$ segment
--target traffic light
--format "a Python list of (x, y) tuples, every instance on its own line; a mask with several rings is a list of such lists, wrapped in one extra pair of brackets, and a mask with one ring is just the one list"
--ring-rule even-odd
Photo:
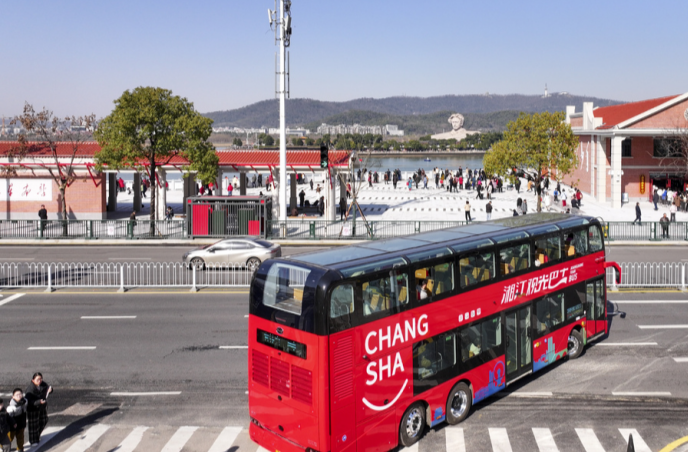
[(328, 167), (328, 146), (324, 144), (320, 146), (320, 167), (324, 169)]

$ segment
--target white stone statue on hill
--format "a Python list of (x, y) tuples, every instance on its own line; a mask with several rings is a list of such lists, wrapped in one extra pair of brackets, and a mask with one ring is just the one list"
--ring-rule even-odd
[(458, 113), (455, 113), (449, 117), (448, 121), (452, 126), (452, 131), (445, 133), (433, 135), (430, 137), (433, 139), (441, 140), (456, 139), (458, 142), (470, 135), (480, 133), (476, 131), (468, 131), (462, 128), (465, 121), (464, 116)]

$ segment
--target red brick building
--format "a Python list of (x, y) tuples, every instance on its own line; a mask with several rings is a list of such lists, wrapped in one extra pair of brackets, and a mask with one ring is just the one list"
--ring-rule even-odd
[(578, 150), (579, 166), (572, 175), (565, 178), (564, 182), (575, 186), (588, 195), (615, 208), (621, 207), (627, 196), (629, 202), (649, 199), (655, 187), (684, 191), (687, 182), (685, 165), (681, 158), (672, 158), (666, 149), (670, 149), (671, 137), (680, 134), (688, 134), (688, 93), (613, 106), (595, 108), (592, 103), (584, 103), (582, 112), (575, 112), (575, 106), (567, 107), (566, 120), (580, 140)]

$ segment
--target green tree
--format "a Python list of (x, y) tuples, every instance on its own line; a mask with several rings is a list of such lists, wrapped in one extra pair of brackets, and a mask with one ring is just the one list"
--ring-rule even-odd
[(306, 140), (306, 145), (309, 146), (313, 146), (315, 144), (315, 140), (312, 138), (308, 137)]
[[(94, 135), (101, 147), (101, 151), (96, 155), (97, 168), (101, 169), (106, 165), (111, 171), (130, 167), (142, 171), (144, 164), (148, 165), (151, 177), (154, 183), (157, 166), (166, 164), (175, 157), (181, 157), (188, 161), (187, 172), (194, 171), (203, 183), (215, 182), (217, 178), (218, 159), (213, 146), (208, 140), (212, 132), (212, 120), (201, 115), (187, 99), (176, 96), (169, 90), (151, 87), (139, 87), (131, 91), (127, 90), (115, 102), (115, 108), (112, 113), (101, 121)], [(151, 190), (150, 208), (151, 212), (150, 233), (154, 234), (156, 216), (156, 190)]]
[(516, 177), (509, 171), (515, 168), (533, 169), (536, 173), (535, 183), (538, 190), (537, 211), (541, 212), (540, 182), (545, 175), (554, 175), (558, 178), (572, 173), (578, 165), (578, 159), (575, 151), (580, 140), (573, 134), (570, 126), (564, 122), (565, 117), (563, 112), (544, 112), (530, 115), (521, 112), (516, 121), (509, 122), (502, 140), (493, 145), (491, 150), (485, 154), (483, 164), (487, 174), (509, 174), (510, 180)]
[(270, 135), (266, 134), (261, 134), (259, 137), (260, 142), (264, 145), (267, 146), (273, 146), (275, 142), (274, 138)]
[(233, 145), (235, 146), (239, 146), (239, 147), (243, 146), (242, 140), (238, 137), (233, 139)]

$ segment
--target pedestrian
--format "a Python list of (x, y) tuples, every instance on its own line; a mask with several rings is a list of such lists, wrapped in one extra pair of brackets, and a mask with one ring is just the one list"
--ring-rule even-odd
[(670, 214), (671, 216), (670, 221), (672, 222), (676, 222), (676, 216), (677, 208), (675, 204), (673, 202), (670, 207)]
[(635, 207), (635, 211), (636, 217), (632, 224), (635, 224), (637, 220), (638, 224), (641, 224), (641, 210), (639, 204), (639, 202), (637, 202)]
[(567, 195), (565, 190), (562, 190), (561, 193), (562, 206), (565, 207), (566, 207), (567, 199)]
[(548, 194), (544, 196), (544, 201), (545, 207), (547, 211), (550, 211), (551, 205), (552, 203), (551, 198)]
[(17, 450), (20, 452), (24, 450), (24, 433), (26, 426), (27, 401), (24, 397), (23, 391), (19, 388), (15, 388), (11, 399), (7, 408), (7, 412), (11, 418), (11, 422), (10, 423), (14, 425), (14, 429), (10, 432), (8, 436), (10, 443), (16, 438)]
[(227, 196), (232, 196), (234, 188), (232, 184), (229, 184), (227, 188)]
[(469, 201), (467, 200), (464, 208), (465, 212), (465, 217), (467, 222), (471, 222), (472, 221), (471, 216), (471, 207)]
[(44, 232), (46, 225), (48, 217), (47, 215), (47, 211), (45, 207), (45, 205), (41, 205), (41, 207), (38, 212), (38, 214), (40, 221), (40, 232)]
[(409, 177), (407, 183), (407, 184), (409, 191), (412, 191), (412, 188), (413, 182), (411, 178), (412, 177)]
[(2, 452), (10, 452), (11, 443), (10, 436), (12, 432), (16, 427), (16, 424), (10, 416), (5, 409), (3, 399), (0, 399), (0, 447)]
[(657, 211), (658, 209), (657, 205), (659, 201), (659, 195), (657, 189), (655, 189), (654, 192), (653, 196), (654, 210)]
[(257, 177), (257, 180), (258, 186), (262, 188), (263, 184), (263, 178), (262, 174), (259, 173)]
[(142, 193), (143, 198), (146, 198), (146, 192), (148, 188), (146, 182), (146, 180), (144, 180), (141, 185)]
[(486, 206), (486, 218), (488, 221), (491, 220), (492, 206), (492, 205), (491, 201), (489, 201)]
[(168, 206), (166, 210), (166, 214), (165, 216), (167, 221), (171, 221), (172, 220), (174, 216), (174, 212), (172, 207), (170, 206)]
[(303, 209), (306, 195), (304, 190), (302, 189), (299, 194), (299, 196), (300, 208)]
[(48, 422), (47, 405), (47, 397), (53, 392), (53, 388), (43, 381), (43, 375), (37, 371), (34, 375), (25, 392), (25, 396), (27, 401), (27, 410), (29, 437), (30, 444), (34, 445), (39, 443), (41, 434)]
[(521, 194), (520, 193), (520, 191), (521, 183), (520, 178), (518, 178), (515, 183), (515, 188), (517, 189), (517, 193)]
[(511, 215), (515, 217), (519, 216), (519, 214), (517, 210), (515, 209), (513, 209), (513, 215)]
[(579, 210), (582, 207), (582, 203), (583, 195), (579, 188), (578, 190), (577, 188), (576, 194), (576, 198)]
[(324, 203), (324, 196), (321, 196), (318, 208), (319, 214), (321, 216), (323, 216), (325, 208)]
[(523, 199), (521, 207), (523, 215), (527, 214), (528, 207), (527, 206), (527, 200), (525, 199)]
[(129, 221), (131, 225), (132, 230), (133, 232), (133, 229), (136, 225), (137, 224), (136, 217), (136, 212), (134, 211), (132, 211), (131, 215), (130, 213)]
[(340, 199), (340, 206), (339, 204), (340, 210), (340, 220), (345, 220), (346, 218), (347, 203), (346, 198), (342, 197)]
[(662, 228), (662, 238), (669, 238), (669, 222), (670, 224), (669, 218), (668, 218), (666, 213), (664, 213), (662, 218), (660, 220), (660, 224)]

